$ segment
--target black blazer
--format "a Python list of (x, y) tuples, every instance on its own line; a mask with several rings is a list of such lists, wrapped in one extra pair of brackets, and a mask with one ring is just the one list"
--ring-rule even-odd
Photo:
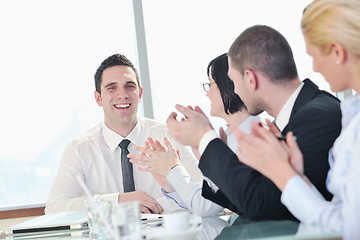
[[(200, 160), (199, 167), (205, 176), (209, 178), (218, 186), (220, 190), (214, 194), (212, 190), (204, 180), (203, 185), (202, 195), (208, 199), (239, 214), (243, 214), (252, 220), (271, 219), (295, 219), (280, 201), (281, 192), (272, 181), (265, 177), (255, 170), (239, 162), (238, 158), (227, 146), (221, 139), (218, 138), (211, 141), (206, 148)], [(297, 142), (304, 158), (304, 166), (305, 174), (327, 200), (331, 200), (332, 196), (326, 189), (325, 182), (329, 168), (328, 159), (328, 152), (341, 131), (341, 120), (340, 101), (332, 95), (324, 91), (319, 90), (317, 86), (310, 80), (306, 79), (302, 88), (296, 100), (290, 116), (289, 122), (282, 132), (285, 135), (288, 131), (292, 131), (297, 138)]]

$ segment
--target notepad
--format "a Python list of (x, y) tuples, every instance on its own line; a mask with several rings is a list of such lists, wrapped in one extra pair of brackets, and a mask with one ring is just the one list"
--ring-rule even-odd
[(88, 228), (87, 210), (82, 210), (80, 211), (73, 211), (54, 213), (47, 214), (13, 226), (6, 229), (6, 235), (14, 237), (17, 236), (22, 236), (38, 234), (45, 234), (63, 232), (75, 230), (87, 229)]

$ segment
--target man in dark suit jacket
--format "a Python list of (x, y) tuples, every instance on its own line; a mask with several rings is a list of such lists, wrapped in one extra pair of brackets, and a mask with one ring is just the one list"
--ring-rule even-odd
[[(233, 43), (228, 53), (229, 59), (229, 77), (234, 81), (235, 91), (244, 102), (250, 114), (255, 115), (265, 111), (275, 118), (283, 135), (291, 130), (297, 138), (297, 142), (304, 157), (304, 173), (326, 199), (331, 199), (332, 195), (325, 189), (325, 180), (329, 169), (328, 158), (328, 152), (339, 133), (341, 128), (341, 116), (339, 100), (327, 92), (319, 90), (313, 82), (307, 79), (303, 82), (299, 80), (291, 48), (285, 38), (273, 28), (261, 25), (256, 25), (245, 30)], [(193, 109), (177, 106), (178, 110), (186, 116), (186, 120), (177, 122), (175, 112), (169, 116), (167, 123), (170, 134), (180, 143), (194, 147), (198, 147), (201, 155), (199, 166), (205, 177), (211, 179), (203, 183), (203, 196), (215, 202), (240, 214), (244, 214), (251, 219), (289, 219), (294, 218), (280, 201), (281, 193), (273, 182), (253, 169), (239, 162), (238, 158), (216, 134), (207, 118), (203, 115), (199, 109)]]
[[(203, 196), (213, 201), (238, 213), (243, 214), (252, 219), (283, 219), (292, 218), (292, 215), (280, 201), (281, 192), (272, 181), (251, 168), (239, 162), (236, 155), (218, 138), (213, 140), (209, 143), (201, 157), (199, 166), (205, 176), (208, 176), (220, 189), (215, 194), (205, 181), (203, 185)], [(341, 114), (339, 108), (339, 101), (327, 92), (320, 91), (316, 85), (308, 79), (306, 79), (293, 107), (289, 122), (281, 133), (285, 136), (288, 131), (292, 131), (297, 138), (297, 142), (304, 158), (304, 164), (305, 174), (327, 200), (331, 199), (331, 194), (326, 190), (325, 181), (329, 169), (328, 158), (328, 152), (336, 138), (340, 132), (340, 124)]]

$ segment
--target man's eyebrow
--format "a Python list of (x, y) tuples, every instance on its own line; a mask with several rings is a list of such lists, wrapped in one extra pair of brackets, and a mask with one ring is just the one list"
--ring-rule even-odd
[(135, 85), (138, 84), (134, 81), (127, 81), (126, 84), (133, 84)]
[(116, 85), (116, 82), (112, 82), (107, 84), (104, 86), (106, 88), (113, 85)]

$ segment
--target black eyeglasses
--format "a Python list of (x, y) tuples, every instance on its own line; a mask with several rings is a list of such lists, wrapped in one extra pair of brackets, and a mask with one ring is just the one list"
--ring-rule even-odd
[(216, 84), (216, 82), (211, 82), (209, 83), (203, 83), (203, 87), (204, 91), (208, 92), (211, 86), (211, 84)]

